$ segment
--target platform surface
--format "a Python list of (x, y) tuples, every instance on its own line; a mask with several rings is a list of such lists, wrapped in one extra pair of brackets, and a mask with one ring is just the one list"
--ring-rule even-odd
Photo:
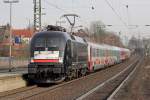
[(10, 72), (0, 73), (0, 78), (5, 77), (13, 76), (20, 75), (20, 76), (28, 73), (28, 71), (18, 71), (14, 72)]
[(18, 71), (8, 72), (3, 72), (1, 73), (0, 71), (0, 92), (8, 91), (11, 90), (19, 88), (24, 87), (27, 85), (27, 79), (23, 76), (27, 75), (28, 71), (26, 70), (22, 71)]

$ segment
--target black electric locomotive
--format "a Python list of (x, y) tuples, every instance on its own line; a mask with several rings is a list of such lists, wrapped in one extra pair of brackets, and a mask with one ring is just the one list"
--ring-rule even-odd
[(30, 53), (31, 60), (28, 66), (28, 76), (29, 80), (38, 83), (55, 83), (63, 81), (63, 80), (68, 78), (69, 79), (74, 77), (78, 77), (80, 75), (85, 75), (87, 71), (88, 62), (88, 47), (87, 42), (83, 39), (79, 37), (71, 35), (65, 32), (57, 31), (45, 31), (37, 33), (36, 33), (33, 37), (30, 44)]

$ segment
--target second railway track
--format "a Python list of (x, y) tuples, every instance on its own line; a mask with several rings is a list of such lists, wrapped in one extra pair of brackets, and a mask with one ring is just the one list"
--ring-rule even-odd
[(117, 86), (116, 87), (113, 91), (111, 94), (110, 92), (110, 94), (107, 98), (107, 100), (113, 100), (116, 94), (120, 92), (119, 91), (123, 86), (129, 79), (130, 77), (131, 79), (131, 77), (140, 65), (142, 64), (144, 58), (143, 56), (142, 60), (140, 60), (137, 64), (133, 65), (135, 66), (128, 75), (124, 78), (122, 82)]
[(28, 87), (24, 89), (20, 90), (16, 90), (16, 92), (9, 92), (5, 94), (7, 95), (0, 95), (0, 99), (7, 100), (12, 99), (10, 100), (23, 99), (36, 99), (42, 100), (40, 99), (45, 99), (50, 100), (48, 99), (57, 100), (64, 100), (76, 99), (82, 95), (83, 95), (99, 84), (105, 82), (103, 81), (107, 81), (110, 77), (115, 75), (115, 74), (120, 72), (121, 70), (125, 69), (124, 67), (128, 65), (132, 62), (133, 62), (136, 57), (134, 57), (128, 61), (125, 62), (121, 64), (115, 65), (117, 66), (110, 67), (106, 69), (99, 71), (90, 75), (88, 75), (84, 77), (79, 78), (68, 82), (65, 82), (61, 84), (57, 85), (53, 85), (50, 87), (40, 87), (34, 86)]
[(123, 85), (130, 77), (139, 65), (141, 64), (142, 60), (139, 60), (138, 58), (138, 60), (129, 65), (128, 67), (119, 73), (112, 77), (106, 81), (105, 81), (85, 94), (81, 95), (78, 99), (77, 97), (77, 100), (113, 100), (113, 98), (117, 93), (119, 90)]

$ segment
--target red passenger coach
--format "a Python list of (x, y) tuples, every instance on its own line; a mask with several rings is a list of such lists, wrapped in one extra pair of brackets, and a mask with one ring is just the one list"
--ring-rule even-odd
[(121, 51), (120, 54), (120, 59), (123, 60), (127, 59), (130, 55), (130, 51), (128, 49), (122, 48), (119, 50)]
[(124, 48), (120, 48), (115, 46), (105, 45), (107, 44), (102, 44), (90, 43), (89, 41), (88, 46), (88, 69), (90, 72), (94, 72), (92, 71), (96, 70), (112, 65), (120, 62), (130, 57), (130, 50)]

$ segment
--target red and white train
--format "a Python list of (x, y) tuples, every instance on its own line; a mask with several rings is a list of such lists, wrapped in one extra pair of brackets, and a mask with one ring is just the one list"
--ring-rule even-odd
[(112, 46), (104, 44), (88, 43), (88, 61), (89, 65), (88, 67), (90, 71), (92, 71), (102, 68), (112, 65), (113, 65), (122, 61), (130, 57), (130, 53), (131, 54), (129, 49), (117, 47), (116, 46)]

